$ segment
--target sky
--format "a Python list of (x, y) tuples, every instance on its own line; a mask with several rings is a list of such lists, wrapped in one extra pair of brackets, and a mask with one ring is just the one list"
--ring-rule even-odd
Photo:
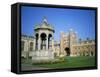
[(95, 10), (90, 10), (74, 9), (67, 9), (51, 8), (38, 7), (26, 6), (22, 6), (21, 9), (21, 31), (22, 35), (26, 35), (33, 36), (34, 34), (34, 26), (41, 23), (44, 17), (46, 17), (49, 24), (53, 25), (55, 30), (54, 37), (55, 40), (59, 41), (60, 39), (60, 33), (62, 30), (65, 34), (66, 33), (71, 29), (73, 29), (76, 33), (77, 31), (78, 38), (84, 39), (88, 38), (87, 37), (91, 39), (95, 39)]

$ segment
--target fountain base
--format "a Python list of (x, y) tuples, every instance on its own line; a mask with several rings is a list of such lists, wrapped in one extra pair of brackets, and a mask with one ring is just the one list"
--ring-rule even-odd
[(36, 62), (43, 61), (49, 61), (50, 59), (50, 61), (54, 59), (54, 52), (49, 50), (44, 50), (46, 51), (43, 50), (39, 50), (41, 51), (34, 51), (32, 54), (32, 61), (36, 63)]

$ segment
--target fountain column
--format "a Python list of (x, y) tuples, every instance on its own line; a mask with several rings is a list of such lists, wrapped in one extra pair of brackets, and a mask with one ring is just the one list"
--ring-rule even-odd
[(41, 46), (40, 48), (41, 43), (40, 45), (41, 41), (40, 35), (39, 33), (38, 40), (38, 50), (40, 50)]
[(36, 50), (36, 36), (34, 39), (34, 50)]
[(52, 48), (53, 52), (55, 52), (54, 43), (54, 38), (52, 36)]
[(48, 35), (47, 33), (46, 42), (46, 50), (48, 50)]

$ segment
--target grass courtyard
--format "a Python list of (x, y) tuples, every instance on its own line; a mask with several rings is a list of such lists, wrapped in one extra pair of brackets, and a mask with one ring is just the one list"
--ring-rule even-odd
[[(39, 67), (40, 69), (40, 67), (44, 68), (48, 68), (52, 69), (53, 67), (53, 69), (60, 68), (71, 68), (84, 67), (88, 67), (95, 66), (95, 57), (93, 56), (81, 56), (79, 57), (65, 57), (65, 61), (64, 62), (50, 63), (36, 64), (32, 64), (31, 60), (26, 61), (24, 60), (25, 61), (21, 63), (24, 64), (29, 64), (27, 65), (31, 67), (30, 68), (33, 66), (36, 66), (38, 68)], [(25, 68), (26, 68), (26, 67), (25, 66)], [(28, 68), (28, 67), (27, 66), (27, 68)]]

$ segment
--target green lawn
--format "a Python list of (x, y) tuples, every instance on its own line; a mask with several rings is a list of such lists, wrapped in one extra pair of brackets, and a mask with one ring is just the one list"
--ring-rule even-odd
[(65, 61), (64, 62), (50, 63), (51, 64), (48, 63), (44, 64), (46, 63), (40, 64), (32, 64), (32, 60), (31, 59), (25, 60), (27, 59), (22, 59), (22, 69), (30, 70), (28, 69), (31, 69), (29, 68), (34, 69), (35, 66), (35, 69), (44, 68), (52, 69), (53, 67), (53, 69), (60, 68), (71, 68), (84, 67), (88, 67), (95, 66), (95, 57), (93, 56), (82, 56), (80, 57), (65, 57)]
[(69, 68), (82, 67), (88, 67), (95, 66), (95, 57), (91, 56), (93, 57), (85, 56), (83, 57), (65, 57), (65, 62), (56, 63), (48, 64), (37, 64), (36, 66), (48, 68)]

